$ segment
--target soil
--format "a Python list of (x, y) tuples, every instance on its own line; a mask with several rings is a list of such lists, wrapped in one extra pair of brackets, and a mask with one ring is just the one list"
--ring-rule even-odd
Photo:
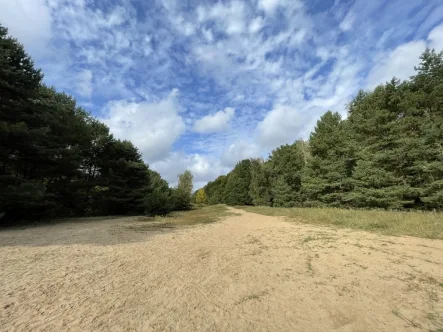
[(0, 331), (330, 331), (443, 331), (443, 241), (404, 237), (388, 237), (371, 233), (288, 222), (281, 218), (264, 216), (233, 209), (238, 214), (216, 223), (160, 232), (146, 232), (138, 218), (117, 218), (73, 221), (24, 229), (0, 231)]

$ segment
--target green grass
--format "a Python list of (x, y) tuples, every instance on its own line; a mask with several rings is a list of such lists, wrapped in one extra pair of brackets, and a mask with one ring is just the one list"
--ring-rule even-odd
[(272, 216), (285, 216), (291, 220), (310, 224), (335, 226), (367, 231), (375, 232), (387, 235), (405, 235), (425, 238), (438, 239), (443, 239), (443, 213), (427, 212), (413, 211), (415, 212), (397, 211), (371, 210), (352, 210), (333, 208), (280, 208), (247, 206), (241, 208), (249, 212)]
[(236, 215), (235, 213), (229, 211), (225, 205), (212, 205), (210, 206), (200, 206), (189, 211), (172, 212), (168, 216), (162, 217), (159, 216), (155, 217), (148, 217), (142, 216), (137, 218), (138, 225), (127, 226), (129, 228), (138, 231), (152, 231), (166, 229), (171, 229), (181, 227), (191, 226), (199, 224), (207, 224), (215, 222), (227, 216)]

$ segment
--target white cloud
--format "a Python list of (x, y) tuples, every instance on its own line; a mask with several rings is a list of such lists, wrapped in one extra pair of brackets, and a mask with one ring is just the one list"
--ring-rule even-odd
[(351, 12), (353, 11), (349, 11), (343, 20), (340, 24), (340, 29), (345, 32), (346, 32), (352, 29), (355, 19), (355, 15)]
[(228, 129), (229, 124), (234, 116), (235, 112), (234, 108), (228, 107), (223, 110), (219, 111), (212, 115), (208, 115), (196, 121), (194, 127), (194, 131), (201, 133), (210, 133), (223, 131)]
[(307, 114), (289, 106), (279, 105), (269, 112), (261, 123), (257, 127), (258, 141), (262, 147), (268, 148), (272, 148), (285, 143), (292, 142), (301, 137), (302, 135), (301, 131), (306, 119)]
[(437, 52), (443, 51), (443, 24), (441, 24), (433, 29), (429, 34), (428, 38), (430, 45), (429, 43), (430, 48), (434, 48)]
[(202, 33), (207, 42), (212, 42), (214, 38), (211, 29), (202, 29)]
[(9, 29), (9, 33), (19, 40), (25, 47), (25, 48), (34, 58), (41, 59), (47, 52), (47, 47), (52, 36), (51, 27), (51, 13), (50, 9), (46, 4), (46, 0), (0, 0), (0, 22)]
[(229, 146), (227, 150), (223, 153), (221, 158), (223, 165), (232, 168), (239, 161), (250, 158), (256, 158), (260, 156), (260, 148), (255, 143), (251, 143), (241, 140), (233, 143)]
[(410, 76), (415, 75), (414, 67), (418, 62), (420, 56), (427, 46), (424, 41), (413, 41), (408, 43), (400, 45), (391, 52), (382, 56), (370, 72), (367, 78), (367, 88), (373, 88), (379, 84), (383, 84), (391, 80), (394, 76), (402, 80), (409, 79)]
[(149, 162), (153, 162), (165, 157), (170, 151), (173, 143), (178, 139), (185, 129), (185, 125), (183, 120), (179, 113), (180, 108), (176, 100), (178, 92), (177, 90), (173, 90), (166, 99), (156, 102), (141, 102), (115, 101), (108, 103), (106, 109), (107, 113), (101, 120), (110, 127), (111, 132), (118, 138), (131, 140), (141, 151), (145, 160)]
[(242, 33), (245, 29), (246, 25), (245, 9), (246, 10), (244, 2), (239, 1), (233, 1), (227, 4), (218, 1), (214, 6), (205, 7), (199, 6), (197, 9), (197, 13), (198, 21), (202, 22), (210, 20), (214, 21), (219, 27), (219, 28), (229, 35), (233, 35)]
[(252, 33), (256, 33), (261, 30), (264, 24), (263, 22), (263, 18), (260, 16), (258, 16), (251, 21), (249, 25), (249, 32)]
[(182, 152), (171, 152), (163, 159), (149, 165), (151, 168), (157, 171), (173, 186), (177, 184), (177, 175), (184, 172), (186, 169), (190, 170), (194, 177), (194, 189), (198, 189), (205, 185), (208, 181), (212, 180), (218, 176), (227, 173), (229, 169), (221, 164), (219, 160), (199, 154), (186, 154)]
[(280, 4), (281, 0), (259, 0), (258, 4), (258, 8), (263, 10), (268, 13), (272, 13), (278, 6)]

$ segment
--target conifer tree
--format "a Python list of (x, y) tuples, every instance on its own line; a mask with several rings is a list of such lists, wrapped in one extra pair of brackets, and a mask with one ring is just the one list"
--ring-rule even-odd
[(329, 111), (322, 116), (310, 136), (309, 144), (311, 155), (308, 162), (303, 176), (302, 191), (306, 205), (329, 205), (336, 206), (344, 203), (345, 193), (351, 190), (348, 179), (352, 173), (353, 161), (352, 149), (348, 147), (347, 129), (341, 118), (340, 114)]
[(403, 125), (412, 118), (408, 117), (405, 122), (405, 111), (401, 106), (403, 87), (395, 77), (390, 83), (377, 87), (373, 92), (366, 94), (351, 104), (349, 120), (358, 149), (356, 166), (352, 177), (354, 189), (348, 196), (353, 206), (364, 207), (399, 208), (413, 204), (417, 193), (411, 186), (407, 178), (407, 168), (413, 161), (414, 157), (408, 154), (406, 147), (412, 142), (405, 137), (413, 133), (407, 132)]
[(145, 194), (144, 209), (145, 209), (144, 213), (148, 215), (165, 215), (172, 211), (174, 207), (172, 202), (171, 191), (166, 181), (162, 179), (159, 173), (149, 169), (148, 171), (149, 177), (149, 184), (146, 195)]
[[(286, 196), (286, 199), (290, 199), (292, 202), (286, 201), (285, 206), (294, 206), (302, 204), (301, 190), (302, 182), (302, 177), (306, 163), (309, 158), (309, 149), (307, 143), (301, 140), (300, 140), (290, 145), (289, 144), (283, 145), (272, 151), (267, 164), (271, 179), (271, 192), (281, 192), (282, 186), (285, 187), (289, 186), (291, 192), (291, 196)], [(277, 190), (273, 187), (278, 186), (281, 188)], [(282, 181), (288, 185), (283, 186)]]
[(296, 194), (288, 183), (285, 179), (283, 175), (282, 175), (275, 179), (272, 187), (273, 205), (275, 207), (295, 207), (296, 197), (295, 199)]
[(421, 61), (420, 65), (414, 69), (418, 72), (411, 80), (411, 88), (413, 95), (413, 100), (409, 104), (413, 115), (418, 113), (420, 116), (416, 124), (416, 128), (420, 128), (420, 138), (417, 151), (421, 153), (417, 156), (416, 161), (411, 167), (412, 174), (410, 175), (414, 186), (421, 188), (421, 200), (426, 208), (439, 209), (443, 209), (443, 52), (438, 53), (433, 50), (427, 49), (420, 57)]

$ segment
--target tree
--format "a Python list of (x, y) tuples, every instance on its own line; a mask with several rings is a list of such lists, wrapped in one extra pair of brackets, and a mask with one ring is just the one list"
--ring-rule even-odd
[(322, 116), (310, 136), (309, 145), (311, 156), (308, 161), (303, 175), (302, 184), (302, 193), (304, 197), (304, 204), (309, 205), (326, 205), (337, 206), (345, 203), (345, 193), (351, 190), (348, 178), (351, 176), (354, 162), (353, 150), (349, 145), (349, 134), (347, 131), (346, 123), (342, 121), (340, 114), (329, 111)]
[(161, 177), (159, 173), (152, 170), (148, 169), (149, 179), (149, 184), (145, 199), (144, 208), (145, 206), (145, 214), (150, 215), (166, 215), (173, 210), (174, 206), (172, 201), (171, 192), (167, 182), (163, 179)]
[[(288, 189), (292, 193), (289, 195), (285, 195), (284, 199), (281, 197), (276, 199), (280, 202), (282, 198), (285, 202), (284, 206), (293, 206), (302, 204), (301, 190), (302, 184), (302, 178), (305, 166), (309, 157), (309, 148), (306, 142), (299, 140), (289, 146), (289, 144), (283, 145), (272, 151), (267, 164), (271, 180), (271, 190), (273, 194), (281, 191), (282, 186)], [(274, 188), (279, 185), (279, 188)], [(282, 182), (286, 184), (284, 186)], [(289, 199), (291, 201), (285, 201)]]
[(0, 158), (0, 213), (6, 213), (5, 219), (11, 220), (29, 215), (39, 215), (47, 209), (51, 209), (52, 203), (48, 201), (48, 197), (45, 183), (34, 172), (33, 156), (36, 156), (48, 130), (43, 116), (36, 111), (34, 102), (37, 98), (41, 82), (43, 76), (40, 71), (34, 68), (34, 63), (24, 50), (23, 46), (16, 40), (9, 36), (6, 28), (0, 25)]
[(350, 108), (349, 123), (355, 139), (355, 143), (358, 147), (356, 166), (352, 175), (353, 191), (348, 195), (350, 204), (359, 207), (372, 207), (397, 209), (412, 205), (419, 194), (411, 185), (408, 179), (409, 166), (413, 164), (416, 157), (409, 151), (416, 141), (417, 134), (407, 128), (413, 117), (406, 114), (401, 102), (404, 97), (408, 95), (407, 88), (394, 78), (391, 82), (385, 85), (378, 86), (373, 92), (361, 95), (351, 103)]
[(271, 196), (269, 178), (269, 173), (267, 170), (265, 163), (262, 159), (251, 159), (251, 164), (250, 168), (251, 172), (251, 179), (249, 189), (249, 195), (252, 200), (252, 204), (257, 206), (261, 205), (268, 206), (271, 204)]
[(136, 214), (143, 213), (145, 209), (145, 198), (147, 194), (149, 186), (149, 178), (148, 169), (142, 160), (139, 151), (135, 148), (131, 142), (127, 141), (114, 140), (107, 148), (104, 152), (100, 167), (105, 186), (108, 188), (107, 195), (105, 201), (104, 214)]
[(241, 160), (235, 167), (228, 176), (225, 188), (224, 195), (224, 200), (226, 204), (231, 205), (252, 205), (252, 200), (249, 194), (249, 189), (251, 181), (251, 160)]
[(208, 200), (207, 199), (206, 193), (203, 187), (196, 192), (195, 198), (195, 202), (198, 204), (206, 204)]
[(227, 180), (227, 175), (223, 175), (218, 177), (213, 181), (209, 182), (208, 183), (204, 188), (208, 198), (208, 203), (211, 204), (221, 204), (225, 202), (224, 198), (225, 188)]
[(174, 191), (175, 209), (178, 210), (189, 210), (192, 206), (192, 199), (193, 181), (193, 177), (192, 173), (188, 170), (183, 173), (178, 175), (178, 185)]
[(295, 194), (290, 185), (286, 181), (283, 175), (279, 176), (274, 182), (272, 187), (273, 203), (273, 207), (293, 207), (295, 204)]
[(420, 65), (416, 68), (417, 74), (412, 77), (410, 87), (413, 97), (409, 104), (408, 113), (415, 115), (420, 115), (414, 117), (415, 121), (413, 129), (418, 128), (419, 131), (415, 130), (417, 138), (417, 150), (415, 161), (410, 167), (410, 178), (413, 186), (421, 188), (420, 202), (424, 202), (424, 208), (443, 209), (443, 52), (438, 53), (433, 50), (427, 49), (420, 57)]
[[(111, 214), (167, 213), (173, 208), (171, 191), (167, 184), (157, 173), (153, 173), (143, 161), (140, 153), (131, 142), (117, 140), (109, 133), (109, 129), (83, 109), (78, 107), (74, 98), (42, 84), (42, 75), (40, 70), (35, 69), (32, 61), (18, 42), (7, 34), (7, 29), (0, 26), (0, 213), (3, 217), (2, 222), (16, 222), (22, 219), (34, 219), (54, 217)], [(185, 190), (179, 189), (182, 206), (190, 204), (183, 201), (185, 191), (192, 191), (192, 177), (191, 188)]]

